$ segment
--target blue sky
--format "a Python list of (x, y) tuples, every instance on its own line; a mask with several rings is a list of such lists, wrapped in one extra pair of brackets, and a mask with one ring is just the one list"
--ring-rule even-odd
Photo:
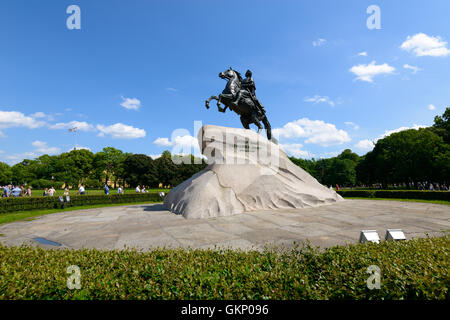
[[(44, 1), (2, 0), (0, 7), (0, 160), (11, 164), (46, 153), (56, 154), (70, 150), (76, 144), (96, 152), (109, 145), (128, 152), (156, 155), (178, 143), (189, 147), (195, 144), (194, 121), (225, 126), (241, 127), (238, 116), (231, 112), (219, 113), (215, 107), (205, 110), (203, 100), (222, 91), (226, 83), (217, 74), (231, 67), (244, 73), (248, 68), (253, 71), (258, 97), (266, 108), (268, 117), (284, 148), (291, 155), (309, 158), (331, 157), (349, 147), (360, 155), (370, 150), (372, 141), (399, 129), (431, 125), (435, 116), (441, 114), (450, 103), (450, 20), (450, 1), (436, 1), (298, 1), (170, 0), (166, 1), (116, 0), (76, 1), (52, 0)], [(68, 30), (66, 8), (77, 4), (81, 11), (81, 30)], [(366, 22), (370, 15), (366, 11), (370, 5), (378, 5), (381, 11), (381, 29), (368, 29)], [(78, 128), (76, 136), (67, 130), (74, 125)]]

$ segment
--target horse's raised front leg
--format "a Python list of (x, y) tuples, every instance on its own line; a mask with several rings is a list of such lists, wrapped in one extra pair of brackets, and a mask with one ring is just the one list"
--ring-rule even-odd
[(226, 104), (224, 109), (223, 107), (222, 109), (221, 105), (222, 101), (221, 102), (222, 94), (220, 94), (217, 100), (217, 103), (218, 111), (224, 113), (228, 107)]
[(210, 106), (209, 104), (212, 99), (218, 100), (220, 99), (216, 96), (211, 96), (210, 98), (205, 101), (205, 105), (208, 110)]

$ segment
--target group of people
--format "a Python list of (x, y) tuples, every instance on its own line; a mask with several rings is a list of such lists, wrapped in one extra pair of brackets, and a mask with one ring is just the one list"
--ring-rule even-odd
[[(108, 185), (106, 184), (105, 183), (103, 190), (104, 188), (104, 191), (105, 195), (109, 195), (109, 190), (110, 190)], [(123, 186), (119, 186), (117, 189), (117, 194), (124, 194), (124, 190)]]
[(0, 188), (3, 190), (1, 197), (5, 197), (31, 197), (31, 186), (26, 189), (23, 185), (19, 186), (7, 185)]
[[(419, 183), (418, 185), (418, 189), (422, 191), (427, 189), (431, 191), (449, 191), (449, 189), (445, 184), (439, 185), (439, 183), (423, 183), (425, 184)], [(428, 189), (427, 187), (428, 184)]]
[(139, 184), (135, 189), (136, 193), (146, 193), (148, 192), (143, 185), (142, 189)]

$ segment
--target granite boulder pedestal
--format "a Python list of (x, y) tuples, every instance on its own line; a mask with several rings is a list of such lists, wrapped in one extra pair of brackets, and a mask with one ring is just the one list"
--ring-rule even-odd
[(322, 185), (314, 178), (298, 166), (291, 162), (286, 154), (278, 145), (252, 130), (206, 125), (200, 129), (198, 136), (201, 152), (208, 160), (208, 166), (170, 191), (165, 198), (164, 207), (169, 210), (186, 218), (207, 218), (232, 215), (259, 210), (270, 210), (313, 207), (335, 203), (344, 199), (334, 191)]

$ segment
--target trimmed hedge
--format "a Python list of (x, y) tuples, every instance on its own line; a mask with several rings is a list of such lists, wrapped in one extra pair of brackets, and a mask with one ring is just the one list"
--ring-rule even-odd
[(450, 191), (430, 191), (408, 190), (340, 190), (336, 192), (345, 197), (377, 198), (409, 199), (434, 200), (439, 200), (450, 201)]
[[(135, 250), (125, 250), (101, 251), (93, 249), (73, 250), (50, 250), (28, 247), (7, 247), (0, 244), (0, 299), (192, 299), (226, 299), (231, 300), (256, 299), (449, 299), (450, 277), (448, 271), (450, 267), (449, 251), (450, 238), (446, 236), (437, 238), (425, 238), (399, 242), (383, 242), (377, 245), (372, 243), (333, 247), (320, 251), (309, 246), (286, 251), (265, 250), (265, 252), (232, 250), (207, 250), (157, 249), (143, 253)], [(68, 276), (67, 268), (72, 265), (79, 266), (81, 278), (80, 289), (67, 289)], [(369, 289), (366, 282), (371, 275), (366, 271), (371, 264), (380, 267), (380, 289)]]
[[(108, 195), (86, 195), (70, 196), (70, 202), (64, 202), (64, 207), (80, 206), (102, 204), (129, 203), (136, 202), (143, 202), (147, 201), (152, 202), (159, 202), (163, 200), (158, 193), (149, 193), (139, 194), (126, 194), (118, 195), (120, 194)], [(47, 209), (62, 208), (63, 206), (57, 195), (52, 197), (48, 196), (46, 197), (18, 197), (0, 198), (0, 214), (10, 212), (36, 210)]]

